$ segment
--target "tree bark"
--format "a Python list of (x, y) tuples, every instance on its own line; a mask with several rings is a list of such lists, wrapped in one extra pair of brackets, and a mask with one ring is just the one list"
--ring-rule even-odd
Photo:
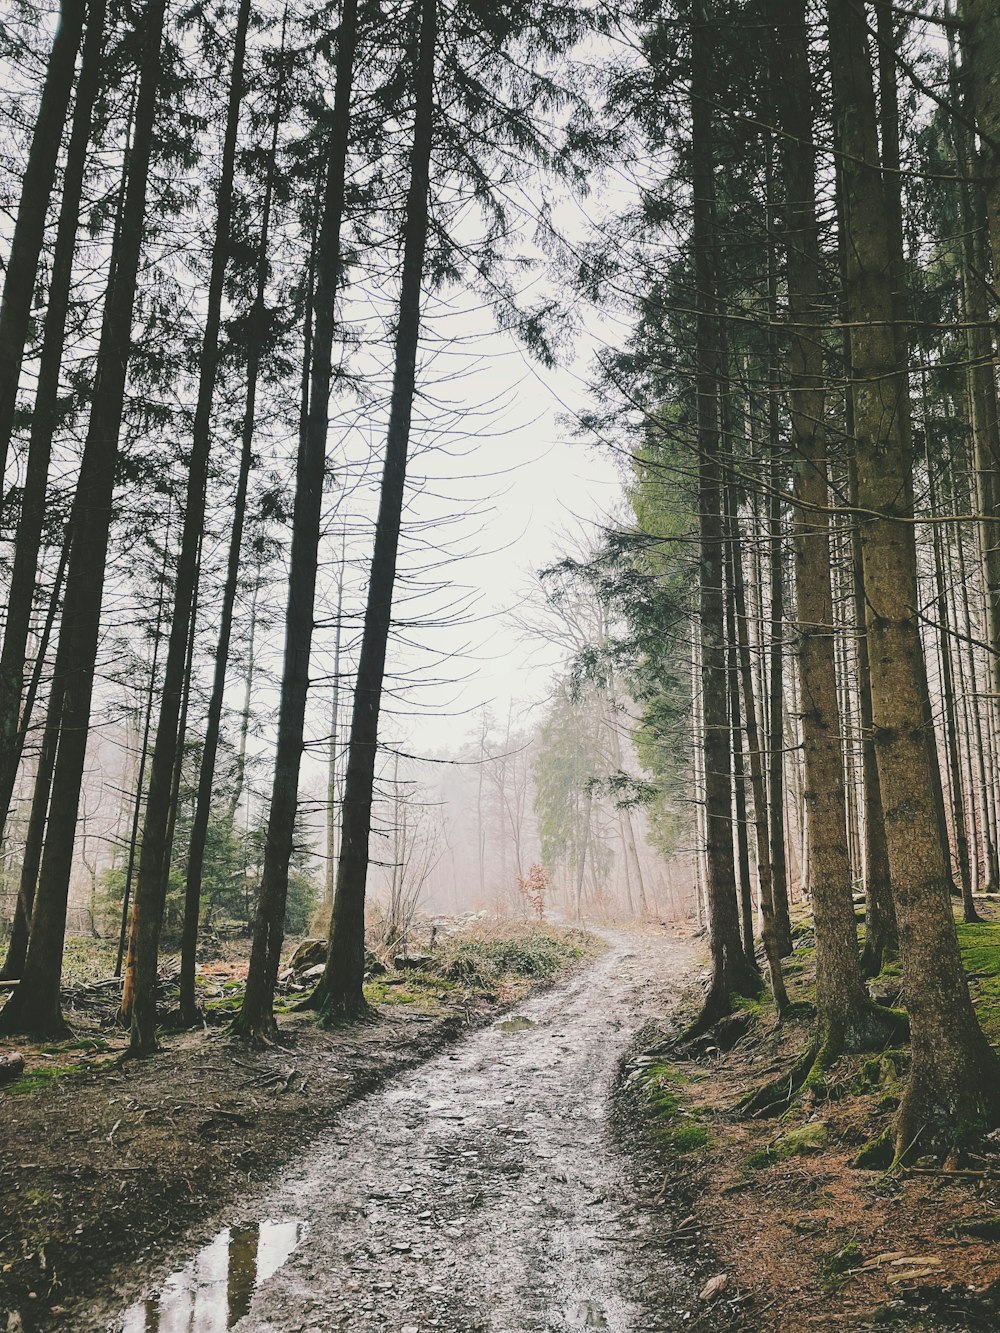
[(711, 24), (704, 5), (699, 3), (692, 16), (691, 135), (694, 276), (696, 289), (696, 346), (697, 446), (699, 461), (699, 523), (700, 545), (699, 605), (704, 742), (707, 883), (711, 976), (705, 1002), (690, 1031), (692, 1035), (707, 1028), (731, 1010), (734, 995), (756, 994), (761, 980), (743, 950), (735, 885), (732, 827), (731, 765), (725, 641), (724, 550), (720, 424), (718, 396), (722, 370), (717, 296), (714, 163), (712, 139), (710, 56)]
[(52, 695), (50, 699), (34, 783), (28, 823), (22, 854), (18, 898), (7, 955), (1, 977), (7, 981), (22, 977), (27, 952), (33, 908), (43, 845), (59, 736), (59, 717), (61, 709), (61, 689), (58, 682), (54, 682)]
[(246, 1040), (270, 1040), (277, 1028), (273, 1013), (273, 996), (279, 966), (297, 802), (313, 630), (315, 591), (325, 470), (336, 296), (342, 267), (341, 238), (350, 132), (351, 102), (357, 43), (357, 0), (344, 0), (338, 37), (335, 96), (326, 189), (316, 263), (315, 323), (307, 419), (301, 436), (297, 466), (284, 657), (277, 746), (261, 885), (244, 1002), (234, 1024), (234, 1034)]
[(870, 516), (862, 527), (862, 549), (871, 671), (876, 754), (885, 812), (889, 860), (899, 926), (904, 985), (912, 1033), (912, 1070), (896, 1122), (896, 1150), (899, 1157), (924, 1144), (943, 1145), (995, 1118), (1000, 1110), (1000, 1064), (977, 1022), (963, 971), (952, 915), (948, 849), (941, 835), (934, 803), (932, 763), (927, 731), (928, 693), (917, 614), (918, 602), (910, 456), (908, 385), (900, 351), (893, 296), (894, 259), (878, 151), (876, 110), (864, 15), (848, 0), (828, 0), (835, 115), (839, 123), (849, 321), (852, 325), (851, 374), (860, 507)]
[(824, 1068), (844, 1050), (859, 1050), (884, 1041), (891, 1028), (871, 1002), (861, 973), (847, 838), (847, 817), (835, 648), (825, 419), (826, 401), (819, 295), (821, 290), (819, 237), (815, 203), (815, 169), (811, 74), (808, 55), (807, 19), (803, 0), (791, 0), (779, 9), (783, 78), (775, 79), (779, 124), (783, 132), (788, 313), (792, 328), (788, 373), (791, 426), (796, 452), (793, 525), (799, 673), (807, 817), (809, 879), (816, 938), (816, 993), (819, 1034), (818, 1064)]

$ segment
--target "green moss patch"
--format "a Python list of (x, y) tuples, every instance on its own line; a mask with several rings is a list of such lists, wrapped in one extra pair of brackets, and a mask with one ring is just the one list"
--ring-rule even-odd
[(698, 1152), (706, 1148), (710, 1141), (709, 1129), (702, 1123), (700, 1109), (689, 1104), (681, 1089), (690, 1079), (666, 1061), (647, 1065), (639, 1074), (643, 1107), (653, 1133), (657, 1140), (671, 1152), (685, 1154)]
[(994, 1044), (1000, 1043), (1000, 924), (991, 922), (963, 923), (956, 925), (964, 967), (970, 977), (979, 1021), (987, 1035)]
[(850, 1274), (861, 1262), (862, 1254), (859, 1244), (852, 1240), (823, 1260), (821, 1266), (822, 1279), (824, 1288), (829, 1291), (835, 1291), (844, 1284)]
[(20, 1078), (6, 1086), (3, 1091), (5, 1095), (16, 1096), (29, 1096), (48, 1090), (58, 1084), (69, 1082), (84, 1077), (102, 1066), (91, 1065), (46, 1063), (29, 1067)]
[(747, 1166), (753, 1169), (761, 1169), (791, 1157), (810, 1154), (818, 1152), (826, 1145), (828, 1138), (828, 1129), (824, 1121), (812, 1121), (788, 1131), (769, 1145), (750, 1154), (746, 1162)]

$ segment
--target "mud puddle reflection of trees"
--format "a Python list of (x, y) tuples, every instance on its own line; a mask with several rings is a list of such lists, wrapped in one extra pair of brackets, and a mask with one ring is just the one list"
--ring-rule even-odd
[[(688, 945), (650, 932), (613, 937), (608, 952), (588, 971), (521, 1005), (515, 1018), (499, 1021), (345, 1113), (336, 1127), (257, 1205), (260, 1218), (294, 1219), (296, 1244), (272, 1274), (242, 1272), (228, 1282), (238, 1298), (230, 1302), (221, 1240), (216, 1302), (220, 1327), (263, 1333), (318, 1333), (336, 1329), (361, 1333), (502, 1330), (506, 1333), (595, 1328), (647, 1333), (704, 1326), (716, 1314), (700, 1306), (696, 1295), (708, 1269), (699, 1255), (674, 1253), (658, 1239), (672, 1228), (662, 1212), (653, 1219), (639, 1200), (641, 1164), (618, 1149), (609, 1114), (609, 1087), (630, 1036), (652, 1009), (661, 1011), (691, 965)], [(111, 1322), (112, 1329), (144, 1329), (135, 1309)], [(188, 1296), (197, 1285), (197, 1264), (188, 1264)], [(108, 1328), (105, 1317), (74, 1328)]]

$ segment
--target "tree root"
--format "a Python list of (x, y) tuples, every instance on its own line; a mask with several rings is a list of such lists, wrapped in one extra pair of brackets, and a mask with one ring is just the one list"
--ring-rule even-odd
[(377, 1022), (380, 1018), (378, 1011), (363, 998), (341, 996), (337, 997), (328, 995), (317, 1007), (318, 1013), (318, 1022), (325, 1028), (329, 1028), (363, 1022)]
[(716, 975), (712, 981), (699, 1014), (678, 1039), (676, 1045), (683, 1046), (703, 1036), (720, 1021), (733, 1013), (735, 998), (756, 997), (763, 989), (763, 980), (757, 968), (748, 963), (741, 954), (741, 965), (738, 971), (732, 964), (725, 975)]
[(831, 1023), (824, 1025), (788, 1072), (748, 1094), (737, 1103), (737, 1110), (745, 1116), (759, 1117), (777, 1114), (789, 1107), (799, 1092), (806, 1086), (817, 1093), (825, 1089), (827, 1074), (843, 1054), (883, 1049), (909, 1037), (908, 1017), (900, 1011), (886, 1009), (872, 1004), (848, 1032)]
[(268, 1049), (279, 1046), (277, 1022), (273, 1014), (252, 1019), (239, 1013), (229, 1026), (228, 1034), (231, 1040), (250, 1047)]
[(788, 1107), (806, 1081), (815, 1065), (821, 1049), (820, 1037), (816, 1036), (807, 1049), (796, 1061), (789, 1071), (741, 1098), (735, 1107), (741, 1115), (757, 1118), (778, 1113)]

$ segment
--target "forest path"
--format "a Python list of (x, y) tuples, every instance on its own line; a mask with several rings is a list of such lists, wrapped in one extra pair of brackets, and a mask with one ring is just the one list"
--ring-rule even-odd
[(689, 942), (652, 931), (608, 932), (608, 949), (595, 963), (352, 1109), (264, 1204), (268, 1216), (301, 1218), (309, 1229), (287, 1264), (259, 1288), (237, 1333), (323, 1333), (335, 1329), (366, 1333), (491, 1330), (500, 1333), (596, 1328), (641, 1333), (680, 1328), (693, 1295), (678, 1266), (648, 1236), (649, 1217), (636, 1207), (629, 1160), (615, 1146), (609, 1118), (609, 1092), (618, 1062), (635, 1030), (654, 1013), (663, 1014), (689, 977), (695, 953)]

